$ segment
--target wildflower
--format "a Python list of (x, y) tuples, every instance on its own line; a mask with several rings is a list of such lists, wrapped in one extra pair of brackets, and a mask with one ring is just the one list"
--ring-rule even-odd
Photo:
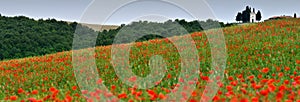
[(77, 88), (77, 86), (73, 86), (72, 89), (72, 90), (76, 90)]
[(72, 102), (72, 97), (68, 95), (65, 97), (65, 101), (68, 102)]
[(33, 90), (32, 93), (34, 95), (38, 94), (38, 91), (37, 90)]
[(233, 81), (234, 79), (231, 75), (230, 77), (229, 75), (228, 80)]
[(10, 96), (10, 100), (13, 101), (17, 100), (18, 97), (16, 96)]
[(113, 84), (111, 87), (112, 90), (115, 90), (116, 88), (115, 84), (114, 86)]
[(232, 91), (233, 89), (231, 85), (227, 85), (229, 86), (226, 86), (226, 88), (228, 91)]
[(242, 102), (248, 102), (248, 99), (247, 98), (243, 98), (239, 101)]
[(268, 90), (261, 90), (260, 93), (261, 95), (266, 96), (270, 93), (269, 92)]
[(270, 92), (272, 92), (276, 90), (276, 86), (272, 85), (274, 84), (269, 84), (271, 85), (268, 85), (268, 88)]
[(21, 88), (19, 88), (18, 91), (19, 94), (23, 93), (25, 91)]
[(268, 73), (269, 72), (269, 68), (263, 68), (262, 71), (264, 73)]
[(209, 79), (209, 77), (207, 76), (201, 76), (201, 79), (205, 81), (208, 81)]
[(215, 97), (214, 95), (213, 101), (217, 101), (221, 98), (220, 97), (216, 95)]
[(259, 98), (255, 97), (254, 96), (251, 100), (253, 101), (251, 102), (259, 102)]
[(171, 74), (169, 74), (168, 73), (167, 78), (171, 78)]
[(283, 93), (282, 92), (278, 92), (276, 95), (276, 99), (278, 100), (279, 98), (279, 100), (283, 98)]
[(286, 89), (287, 88), (283, 85), (282, 84), (279, 88), (280, 91), (282, 91)]
[(299, 64), (300, 64), (300, 60), (296, 60), (296, 63)]
[(118, 97), (119, 98), (123, 99), (126, 98), (127, 98), (127, 94), (125, 93), (121, 93), (123, 94), (119, 94)]
[(255, 76), (253, 75), (249, 76), (248, 75), (248, 79), (252, 80)]
[(56, 88), (52, 87), (48, 89), (50, 90), (49, 91), (53, 93), (57, 90)]
[(290, 69), (290, 67), (285, 67), (285, 71), (289, 71)]
[(163, 94), (161, 93), (157, 96), (161, 99), (166, 99), (166, 96)]

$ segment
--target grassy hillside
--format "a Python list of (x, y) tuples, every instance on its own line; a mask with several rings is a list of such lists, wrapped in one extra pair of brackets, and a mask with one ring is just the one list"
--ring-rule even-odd
[[(262, 101), (300, 101), (300, 52), (299, 48), (300, 42), (299, 38), (300, 32), (300, 19), (285, 19), (249, 25), (236, 26), (223, 29), (225, 37), (228, 56), (226, 68), (223, 81), (217, 84), (221, 87), (214, 98), (214, 101), (231, 101), (235, 102), (239, 101), (246, 102), (245, 100), (261, 102)], [(76, 83), (72, 67), (72, 51), (57, 53), (44, 56), (4, 61), (0, 62), (0, 99), (7, 100), (32, 100), (57, 101), (84, 100), (83, 94), (91, 94), (91, 92), (87, 92), (79, 89)], [(130, 57), (133, 73), (139, 76), (144, 77), (148, 75), (151, 71), (148, 62), (153, 55), (161, 55), (166, 62), (167, 70), (165, 75), (161, 82), (156, 86), (147, 90), (131, 88), (121, 82), (116, 75), (111, 63), (111, 46), (96, 47), (95, 53), (96, 65), (100, 74), (100, 78), (103, 82), (113, 94), (123, 100), (130, 101), (135, 101), (142, 100), (147, 101), (164, 99), (164, 96), (172, 90), (180, 80), (176, 78), (182, 68), (180, 66), (180, 58), (177, 50), (174, 45), (165, 39), (155, 40), (137, 43), (131, 49)], [(209, 79), (208, 77), (212, 71), (210, 67), (211, 59), (209, 43), (203, 31), (191, 34), (198, 50), (200, 69), (199, 78), (197, 84), (197, 89), (192, 92), (192, 97), (189, 98), (190, 101), (195, 101), (200, 99), (203, 93), (204, 87)], [(107, 92), (97, 93), (92, 94), (107, 94)]]

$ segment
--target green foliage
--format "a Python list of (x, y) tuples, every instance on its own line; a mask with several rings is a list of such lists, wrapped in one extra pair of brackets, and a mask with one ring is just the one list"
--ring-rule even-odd
[(25, 57), (43, 55), (53, 53), (70, 50), (72, 46), (73, 38), (73, 34), (78, 23), (74, 23), (68, 24), (67, 22), (59, 21), (54, 20), (56, 19), (39, 20), (35, 20), (28, 18), (24, 16), (13, 17), (9, 17), (1, 16), (0, 19), (0, 56), (0, 60), (6, 59), (21, 58)]

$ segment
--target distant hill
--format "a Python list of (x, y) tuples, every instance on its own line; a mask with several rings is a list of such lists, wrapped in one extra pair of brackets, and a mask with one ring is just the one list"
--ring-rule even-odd
[(81, 23), (81, 24), (90, 28), (96, 31), (100, 31), (114, 29), (116, 29), (120, 26), (112, 25), (103, 25), (91, 24)]
[[(104, 25), (92, 24), (84, 23), (80, 23), (80, 24), (88, 27), (96, 31), (100, 31), (100, 32), (104, 30), (107, 30), (116, 29), (120, 26), (114, 25)], [(72, 22), (66, 21), (70, 24), (74, 22)]]

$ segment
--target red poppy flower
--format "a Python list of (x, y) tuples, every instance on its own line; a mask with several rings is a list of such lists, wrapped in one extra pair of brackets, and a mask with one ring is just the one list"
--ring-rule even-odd
[(285, 67), (285, 70), (288, 71), (290, 70), (290, 67)]
[(278, 76), (281, 77), (284, 75), (281, 71), (279, 74), (278, 72)]
[(166, 99), (166, 96), (163, 94), (161, 93), (157, 96), (161, 99)]
[(77, 88), (77, 86), (73, 86), (72, 89), (72, 90), (76, 90)]
[(16, 96), (10, 96), (10, 100), (13, 101), (17, 100), (18, 97)]
[(213, 101), (217, 101), (221, 98), (218, 96), (214, 96), (213, 99)]
[(247, 79), (251, 79), (250, 80), (254, 78), (256, 76), (252, 75), (247, 77), (249, 78)]
[(34, 95), (38, 94), (38, 91), (37, 90), (33, 90), (32, 93)]
[(49, 91), (54, 93), (57, 89), (53, 87), (49, 88)]
[(285, 80), (284, 82), (285, 84), (289, 84), (289, 80)]
[(259, 102), (259, 98), (255, 97), (254, 96), (251, 100), (253, 101), (251, 102)]
[(156, 93), (152, 90), (147, 90), (148, 94), (151, 95), (156, 95)]
[(201, 76), (201, 79), (207, 81), (209, 80), (209, 77), (207, 76)]
[(137, 93), (136, 91), (136, 96), (141, 96), (142, 95), (142, 91), (138, 91)]
[(269, 92), (268, 90), (261, 90), (260, 93), (261, 95), (266, 96), (270, 93)]
[(247, 93), (247, 90), (244, 88), (239, 89), (245, 94)]
[(198, 101), (194, 99), (190, 99), (190, 101), (188, 102), (196, 102)]
[(19, 94), (23, 93), (25, 91), (21, 88), (19, 88), (18, 91)]
[(243, 98), (239, 101), (242, 102), (248, 102), (248, 99), (247, 98)]
[(268, 88), (270, 92), (272, 92), (276, 90), (276, 86), (272, 85), (274, 84), (269, 84), (271, 85), (268, 85)]
[(256, 76), (259, 78), (262, 78), (262, 75), (260, 74)]
[(219, 90), (218, 93), (220, 95), (224, 94), (223, 93), (223, 92)]
[(118, 97), (119, 98), (123, 99), (126, 98), (127, 98), (127, 94), (125, 93), (121, 93), (123, 94), (119, 94)]
[(234, 81), (230, 82), (231, 85), (236, 86), (237, 85), (237, 81)]
[(282, 84), (279, 88), (280, 91), (282, 91), (286, 89), (287, 88), (283, 85)]
[(228, 91), (232, 91), (233, 89), (231, 85), (227, 85), (229, 86), (226, 86), (226, 88)]
[(171, 78), (171, 74), (169, 74), (168, 73), (167, 78)]
[(113, 84), (111, 87), (112, 90), (115, 90), (116, 88), (115, 84), (114, 86)]
[(229, 75), (228, 80), (233, 81), (234, 79), (231, 75), (230, 77)]
[(263, 79), (262, 78), (261, 83), (265, 83), (269, 81), (268, 79)]
[(195, 91), (193, 91), (192, 94), (193, 97), (197, 96), (197, 92)]
[(65, 101), (68, 102), (72, 102), (72, 97), (68, 95), (65, 97)]
[(278, 92), (276, 95), (276, 99), (282, 99), (283, 97), (283, 93), (282, 92)]
[(296, 63), (299, 64), (300, 64), (300, 60), (296, 60)]
[(232, 97), (234, 98), (231, 98), (230, 102), (238, 102), (238, 98), (236, 97)]
[(263, 68), (262, 71), (264, 73), (268, 73), (269, 72), (269, 68)]

